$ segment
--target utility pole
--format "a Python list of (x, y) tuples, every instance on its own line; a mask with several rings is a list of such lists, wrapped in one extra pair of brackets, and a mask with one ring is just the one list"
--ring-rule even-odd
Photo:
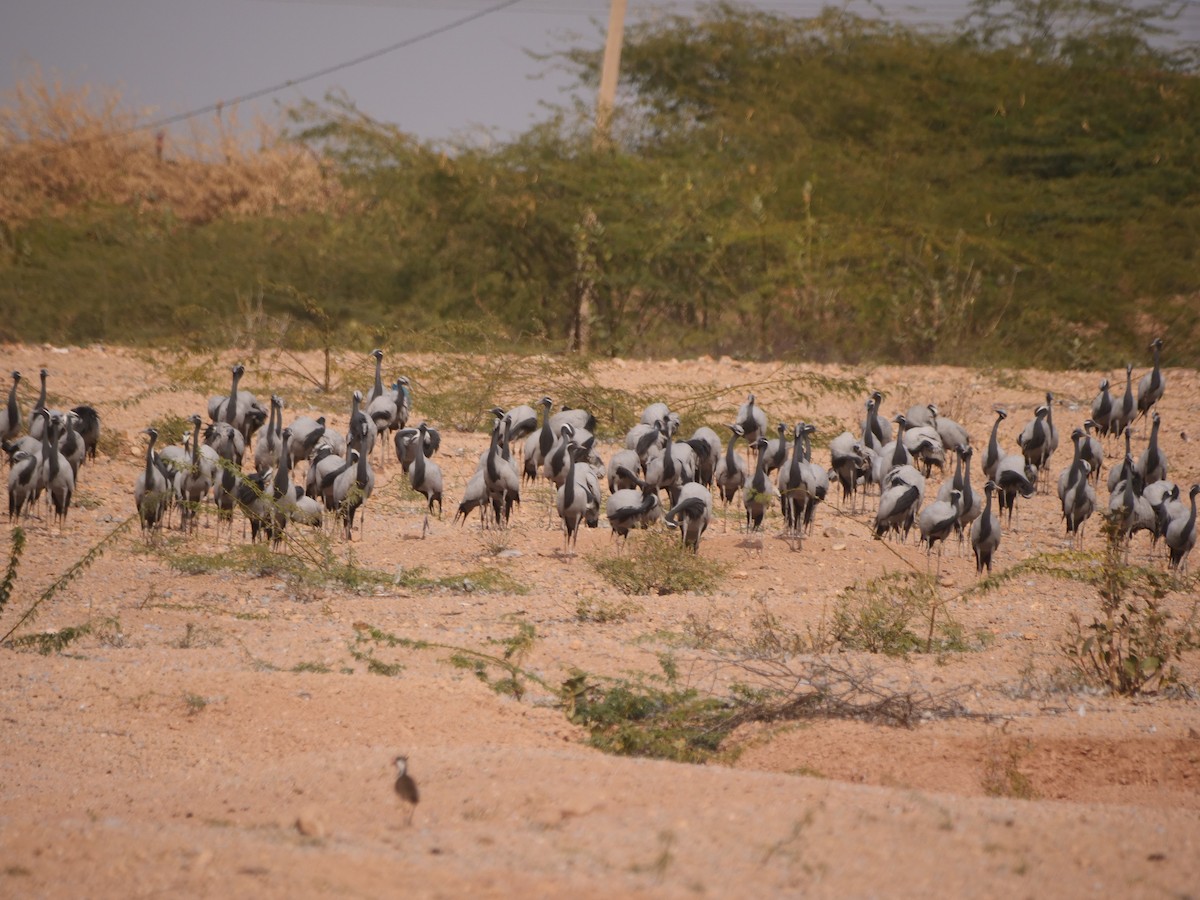
[[(607, 145), (618, 80), (627, 0), (611, 0), (609, 21), (596, 110), (594, 145), (597, 149)], [(596, 233), (598, 222), (594, 210), (588, 208), (578, 232), (577, 253), (577, 306), (570, 348), (577, 353), (588, 353), (590, 338), (590, 321), (595, 282), (594, 277), (595, 262), (591, 255), (591, 238)]]
[(606, 140), (613, 110), (618, 80), (623, 39), (623, 27), (627, 4), (626, 0), (611, 0), (609, 21), (598, 96), (596, 119), (597, 140)]

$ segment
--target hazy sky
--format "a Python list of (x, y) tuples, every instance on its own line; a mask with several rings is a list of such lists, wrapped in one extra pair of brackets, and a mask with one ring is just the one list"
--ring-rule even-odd
[[(0, 0), (0, 91), (6, 91), (36, 63), (71, 86), (90, 84), (118, 87), (130, 105), (153, 110), (153, 116), (173, 115), (304, 76), (482, 13), (503, 0), (361, 0)], [(503, 140), (546, 117), (540, 102), (565, 102), (566, 79), (526, 54), (577, 45), (601, 48), (610, 0), (523, 0), (510, 8), (494, 12), (369, 61), (273, 95), (257, 107), (268, 110), (304, 97), (319, 99), (331, 88), (342, 88), (367, 114), (391, 122), (423, 139), (481, 135), (490, 128)], [(881, 0), (889, 15), (909, 21), (951, 22), (963, 14), (969, 0)], [(760, 1), (750, 5), (800, 16), (812, 15), (822, 7), (822, 0)], [(665, 9), (692, 10), (697, 4), (629, 1), (629, 18)], [(1200, 40), (1200, 4), (1194, 4), (1177, 27)], [(864, 4), (850, 8), (867, 13)]]

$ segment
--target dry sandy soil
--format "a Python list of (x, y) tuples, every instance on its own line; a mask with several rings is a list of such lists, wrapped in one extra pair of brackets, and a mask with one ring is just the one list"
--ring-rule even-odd
[[(502, 555), (477, 524), (435, 520), (423, 540), (420, 504), (393, 461), (381, 470), (362, 536), (333, 546), (365, 568), (452, 577), (498, 568), (526, 588), (522, 594), (388, 587), (356, 592), (222, 570), (187, 576), (169, 566), (171, 556), (218, 553), (244, 541), (240, 519), (230, 536), (207, 522), (194, 537), (163, 536), (153, 548), (132, 528), (16, 634), (94, 623), (97, 628), (54, 655), (0, 648), (4, 748), (0, 782), (0, 896), (997, 896), (1195, 896), (1200, 893), (1200, 705), (1184, 695), (1124, 699), (1078, 688), (1057, 648), (1075, 612), (1090, 620), (1098, 600), (1088, 587), (1033, 574), (947, 608), (973, 649), (901, 659), (843, 652), (838, 664), (875, 667), (884, 689), (953, 692), (971, 716), (929, 718), (909, 728), (834, 719), (755, 726), (735, 735), (723, 764), (694, 765), (603, 755), (536, 684), (518, 701), (448, 662), (451, 651), (355, 644), (366, 624), (400, 637), (496, 654), (522, 621), (537, 629), (524, 666), (554, 686), (576, 667), (603, 677), (659, 672), (659, 653), (674, 652), (682, 677), (709, 688), (712, 656), (700, 633), (749, 642), (764, 609), (801, 634), (820, 632), (843, 588), (887, 571), (927, 566), (923, 548), (872, 541), (865, 517), (826, 504), (801, 551), (782, 539), (777, 511), (758, 540), (717, 522), (700, 551), (730, 567), (714, 593), (625, 598), (601, 580), (588, 559), (617, 552), (606, 527), (582, 534), (576, 555), (562, 555), (545, 488), (527, 491)], [(51, 405), (94, 404), (119, 449), (82, 469), (77, 503), (63, 529), (32, 518), (14, 594), (0, 616), (6, 633), (52, 582), (131, 514), (146, 425), (158, 416), (204, 411), (205, 392), (171, 380), (168, 363), (120, 349), (4, 346), (0, 366), (27, 374), (21, 397), (28, 411), (39, 366), (50, 369)], [(1058, 395), (1056, 423), (1065, 436), (1084, 416), (1102, 373), (925, 369), (805, 369), (707, 360), (650, 364), (609, 360), (592, 371), (606, 385), (653, 393), (656, 385), (708, 387), (721, 407), (735, 407), (752, 384), (771, 418), (857, 429), (863, 397), (771, 387), (800, 371), (863, 379), (887, 394), (885, 413), (932, 400), (961, 420), (982, 448), (998, 402), (1013, 412), (1000, 435), (1008, 447), (1047, 389)], [(1173, 479), (1186, 486), (1200, 478), (1200, 377), (1170, 369), (1162, 414)], [(997, 556), (997, 568), (1066, 546), (1053, 493), (1028, 502)], [(306, 391), (262, 359), (251, 360), (243, 389), (286, 396), (289, 416), (319, 408), (344, 429), (349, 405)], [(447, 430), (440, 456), (452, 511), (486, 438)], [(411, 823), (392, 789), (392, 757), (407, 752), (422, 798)], [(942, 596), (952, 599), (975, 581), (973, 561), (951, 544), (943, 558)], [(579, 605), (629, 607), (624, 621), (582, 621)], [(1132, 560), (1163, 568), (1166, 557), (1139, 535)], [(383, 676), (351, 652), (357, 647), (402, 668)], [(1200, 651), (1183, 659), (1182, 680), (1200, 685)], [(1185, 616), (1194, 598), (1174, 596), (1168, 608)], [(367, 383), (370, 369), (356, 358), (354, 382)], [(408, 360), (389, 358), (388, 375), (400, 374)], [(1099, 551), (1101, 538), (1093, 525), (1086, 548)], [(227, 369), (213, 365), (212, 384), (223, 384)]]

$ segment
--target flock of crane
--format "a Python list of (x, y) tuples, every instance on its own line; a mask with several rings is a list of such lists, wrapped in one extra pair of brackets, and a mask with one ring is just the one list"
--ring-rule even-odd
[[(915, 527), (930, 554), (953, 535), (971, 544), (978, 574), (988, 570), (1020, 499), (1049, 488), (1051, 462), (1060, 444), (1051, 393), (1016, 437), (1016, 452), (1003, 450), (999, 431), (1009, 413), (999, 408), (980, 462), (985, 482), (979, 489), (970, 480), (976, 450), (966, 429), (927, 403), (888, 418), (881, 413), (882, 393), (868, 397), (861, 429), (832, 438), (828, 467), (813, 461), (812, 424), (776, 424), (774, 438), (753, 393), (741, 405), (725, 439), (705, 425), (685, 439), (679, 436), (680, 417), (663, 402), (649, 405), (606, 465), (597, 452), (594, 417), (585, 409), (554, 409), (549, 396), (535, 406), (494, 407), (490, 441), (463, 491), (454, 521), (478, 514), (482, 527), (507, 527), (524, 486), (543, 478), (552, 484), (566, 551), (574, 546), (581, 528), (599, 525), (604, 481), (608, 482), (604, 515), (617, 537), (660, 522), (679, 531), (684, 545), (696, 552), (714, 517), (714, 496), (727, 507), (740, 503), (748, 532), (761, 529), (767, 511), (778, 503), (788, 534), (802, 541), (834, 481), (841, 489), (841, 502), (866, 513), (868, 491), (878, 498), (873, 523), (875, 537), (905, 540)], [(384, 388), (381, 350), (374, 350), (375, 380), (369, 390), (353, 392), (347, 433), (328, 428), (324, 417), (299, 416), (284, 426), (284, 401), (273, 395), (266, 407), (240, 385), (245, 367), (233, 366), (230, 392), (209, 398), (207, 423), (199, 414), (190, 416), (191, 434), (179, 444), (158, 449), (158, 431), (148, 427), (144, 462), (132, 495), (143, 530), (152, 533), (178, 517), (180, 529), (195, 529), (198, 508), (210, 501), (226, 522), (240, 509), (250, 523), (251, 539), (279, 544), (289, 523), (320, 528), (332, 518), (350, 540), (357, 517), (376, 487), (371, 455), (390, 441), (410, 485), (427, 502), (423, 536), (435, 507), (441, 516), (445, 481), (435, 457), (441, 436), (424, 422), (411, 428), (412, 392), (405, 376)], [(1166, 386), (1160, 365), (1161, 339), (1151, 344), (1155, 365), (1133, 388), (1133, 365), (1127, 366), (1124, 394), (1114, 395), (1104, 379), (1088, 418), (1070, 432), (1073, 454), (1056, 481), (1066, 533), (1082, 543), (1084, 524), (1100, 509), (1127, 540), (1141, 530), (1166, 544), (1169, 567), (1182, 568), (1196, 540), (1196, 484), (1185, 493), (1169, 479), (1156, 406)], [(17, 399), (18, 371), (0, 415), (0, 435), (9, 463), (9, 520), (31, 513), (43, 496), (57, 523), (65, 522), (81, 467), (95, 453), (101, 418), (92, 406), (78, 406), (66, 412), (46, 408), (46, 369), (25, 432)], [(1124, 440), (1124, 456), (1107, 471), (1108, 507), (1097, 499), (1107, 439)], [(1131, 447), (1131, 427), (1142, 417), (1152, 422), (1147, 447), (1135, 461)], [(952, 457), (953, 473), (926, 504), (926, 481), (935, 467), (943, 471)]]

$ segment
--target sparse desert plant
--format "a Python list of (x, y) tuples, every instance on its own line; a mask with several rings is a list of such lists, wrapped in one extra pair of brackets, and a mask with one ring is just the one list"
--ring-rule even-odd
[(126, 452), (128, 445), (124, 435), (111, 428), (102, 428), (101, 433), (96, 446), (97, 454), (113, 459), (123, 456)]
[[(1179, 664), (1183, 654), (1197, 645), (1197, 624), (1200, 617), (1200, 597), (1197, 593), (1197, 578), (1155, 568), (1132, 565), (1125, 561), (1127, 548), (1119, 527), (1107, 517), (1102, 524), (1105, 544), (1100, 554), (1075, 552), (1036, 555), (981, 581), (966, 594), (984, 594), (1009, 581), (1032, 573), (1091, 587), (1099, 596), (1099, 612), (1088, 622), (1077, 613), (1071, 613), (1066, 634), (1059, 640), (1058, 649), (1081, 684), (1126, 696), (1178, 688), (1190, 690), (1193, 686), (1182, 683)], [(1177, 619), (1165, 602), (1173, 595), (1190, 598), (1187, 614)]]
[(291, 667), (290, 671), (294, 673), (306, 673), (327, 674), (332, 671), (329, 666), (321, 662), (310, 661), (298, 663)]
[(602, 624), (617, 623), (627, 621), (642, 610), (641, 606), (631, 601), (627, 600), (612, 602), (600, 598), (590, 597), (583, 597), (577, 602), (575, 614), (578, 621)]
[(380, 587), (400, 582), (382, 572), (356, 565), (352, 548), (345, 550), (345, 558), (329, 535), (293, 529), (284, 534), (283, 550), (275, 550), (264, 544), (240, 545), (228, 551), (206, 553), (188, 549), (185, 542), (170, 542), (152, 549), (172, 568), (185, 574), (198, 575), (220, 571), (237, 572), (256, 578), (283, 578), (288, 585), (291, 597), (303, 600), (314, 600), (322, 588), (334, 587), (366, 594)]
[(186, 622), (184, 635), (174, 645), (180, 649), (192, 649), (218, 647), (222, 645), (223, 639), (219, 631), (205, 626), (199, 626), (192, 622)]
[[(131, 516), (116, 526), (103, 538), (91, 547), (53, 582), (45, 588), (0, 639), (0, 644), (9, 643), (19, 627), (34, 620), (44, 605), (50, 602), (85, 571), (131, 526), (137, 516)], [(20, 556), (25, 545), (24, 530), (17, 526), (12, 532), (10, 557), (4, 578), (0, 585), (0, 615), (11, 598), (16, 584)]]
[(728, 731), (726, 724), (732, 713), (721, 699), (701, 695), (697, 690), (659, 683), (644, 679), (603, 682), (581, 672), (576, 672), (563, 683), (561, 694), (567, 718), (591, 731), (591, 746), (617, 755), (642, 756), (685, 762), (703, 762), (717, 752)]
[(932, 577), (912, 572), (892, 572), (842, 590), (836, 603), (830, 626), (831, 636), (845, 648), (900, 657), (911, 652), (933, 652), (965, 649), (960, 629), (944, 609), (948, 602), (939, 597), (936, 583)]
[(149, 423), (149, 427), (154, 428), (158, 433), (157, 443), (160, 448), (168, 445), (181, 443), (185, 435), (191, 433), (192, 425), (186, 417), (172, 413), (168, 413), (155, 418)]
[(686, 549), (673, 536), (660, 531), (647, 531), (631, 535), (621, 555), (596, 555), (588, 557), (589, 564), (610, 584), (626, 594), (639, 595), (654, 593), (661, 595), (687, 592), (712, 593), (727, 567), (721, 563)]
[[(403, 671), (403, 664), (384, 662), (375, 655), (377, 650), (385, 648), (401, 648), (409, 650), (444, 649), (452, 652), (447, 662), (456, 667), (471, 670), (482, 681), (496, 691), (521, 699), (527, 690), (527, 682), (534, 682), (547, 691), (552, 690), (545, 680), (521, 665), (524, 657), (536, 642), (537, 633), (532, 625), (516, 618), (517, 631), (511, 636), (493, 641), (505, 649), (501, 656), (461, 646), (403, 638), (389, 633), (365, 623), (355, 625), (355, 636), (349, 647), (351, 655), (357, 660), (365, 663), (371, 673), (393, 676)], [(491, 670), (498, 670), (500, 675), (493, 679), (490, 675)]]
[(1028, 742), (1023, 743), (1008, 737), (1005, 730), (1007, 722), (987, 742), (980, 785), (988, 796), (1030, 800), (1037, 796), (1032, 781), (1020, 768), (1020, 763), (1030, 748)]
[(969, 715), (957, 698), (958, 690), (935, 694), (919, 687), (899, 688), (872, 667), (815, 658), (798, 658), (783, 654), (755, 657), (724, 653), (704, 666), (689, 667), (696, 681), (709, 679), (718, 672), (731, 673), (744, 680), (731, 682), (726, 692), (703, 691), (678, 681), (679, 664), (672, 655), (659, 656), (664, 676), (606, 679), (575, 669), (560, 687), (560, 702), (569, 720), (591, 731), (590, 744), (606, 752), (698, 763), (730, 751), (725, 742), (742, 726), (753, 722), (772, 723), (828, 718), (848, 719), (907, 727), (923, 719)]
[(1068, 632), (1060, 642), (1060, 650), (1074, 669), (1089, 683), (1100, 685), (1115, 693), (1129, 695), (1151, 692), (1180, 685), (1178, 662), (1188, 648), (1195, 645), (1197, 612), (1200, 607), (1200, 599), (1193, 600), (1190, 614), (1184, 621), (1175, 623), (1163, 602), (1170, 593), (1191, 587), (1194, 595), (1194, 581), (1156, 570), (1127, 565), (1124, 561), (1125, 548), (1120, 530), (1113, 520), (1105, 520), (1106, 545), (1098, 567), (1087, 572), (1100, 597), (1100, 615), (1086, 625), (1078, 614), (1072, 613)]
[(509, 694), (520, 700), (526, 690), (522, 665), (525, 658), (532, 649), (537, 639), (536, 628), (530, 623), (519, 618), (514, 620), (516, 627), (514, 634), (506, 638), (493, 641), (504, 648), (503, 657), (503, 665), (507, 670), (507, 675), (491, 683), (492, 688), (499, 693)]
[(479, 529), (474, 533), (480, 548), (482, 555), (496, 557), (508, 550), (512, 549), (514, 533), (512, 527), (491, 527)]
[(186, 713), (189, 717), (197, 715), (208, 707), (210, 703), (210, 699), (193, 692), (185, 692), (183, 699), (184, 706)]
[(26, 535), (23, 527), (17, 526), (11, 531), (9, 558), (4, 577), (0, 584), (0, 613), (1, 615), (12, 595), (16, 582), (20, 561), (26, 542)]
[(17, 650), (26, 650), (31, 649), (42, 655), (48, 655), (61, 652), (77, 640), (92, 633), (100, 625), (89, 621), (80, 625), (64, 627), (44, 632), (36, 632), (11, 639), (8, 645)]

